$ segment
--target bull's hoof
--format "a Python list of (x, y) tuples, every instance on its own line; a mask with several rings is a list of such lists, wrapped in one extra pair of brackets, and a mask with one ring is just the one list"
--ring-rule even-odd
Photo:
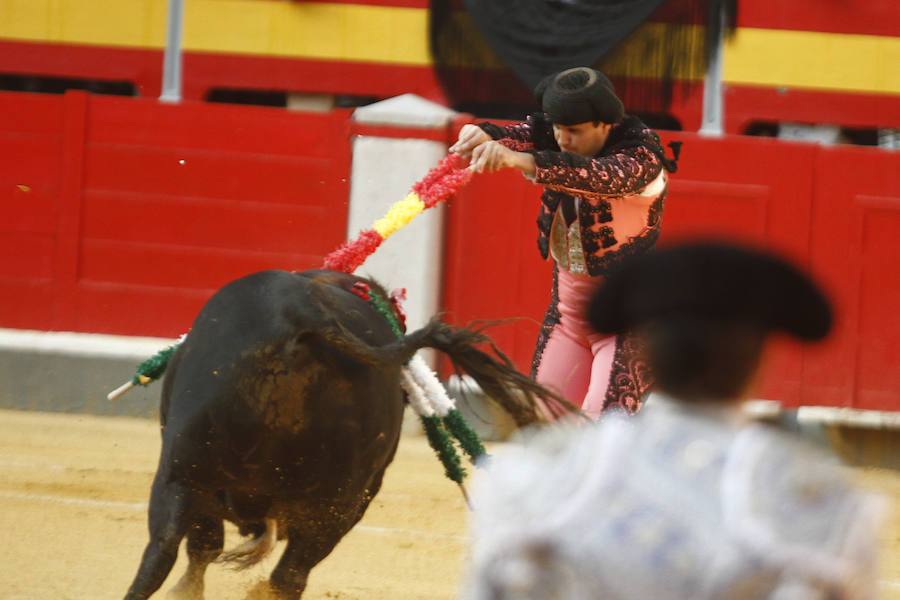
[(204, 596), (204, 587), (202, 581), (188, 581), (187, 578), (182, 578), (166, 595), (166, 600), (203, 600)]
[(249, 590), (244, 600), (281, 600), (282, 597), (277, 594), (271, 587), (268, 580), (261, 580)]

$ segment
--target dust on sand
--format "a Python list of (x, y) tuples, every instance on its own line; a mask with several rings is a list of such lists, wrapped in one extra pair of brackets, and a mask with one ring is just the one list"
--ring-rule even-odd
[[(0, 526), (5, 542), (0, 547), (0, 597), (9, 600), (48, 598), (79, 600), (122, 598), (133, 578), (147, 539), (146, 506), (160, 445), (158, 424), (142, 419), (0, 410)], [(466, 506), (456, 485), (447, 479), (423, 436), (404, 436), (393, 464), (388, 468), (383, 487), (362, 520), (312, 573), (304, 600), (365, 600), (388, 597), (393, 600), (454, 599), (466, 553)], [(237, 572), (216, 564), (210, 567), (206, 579), (207, 597), (228, 600), (245, 598), (266, 579), (284, 548), (282, 541), (270, 557), (249, 571)], [(887, 600), (900, 600), (900, 510), (894, 510), (882, 532), (884, 551), (880, 596)], [(860, 468), (854, 472), (864, 484), (885, 492), (895, 507), (900, 507), (900, 472)], [(186, 569), (184, 550), (158, 595), (162, 598)], [(242, 540), (230, 525), (226, 529), (226, 549)]]

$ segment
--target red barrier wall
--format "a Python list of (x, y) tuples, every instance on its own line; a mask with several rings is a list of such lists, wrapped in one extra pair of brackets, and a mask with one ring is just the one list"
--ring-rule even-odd
[(322, 257), (345, 239), (350, 157), (346, 110), (324, 114), (194, 103), (168, 105), (149, 100), (114, 98), (71, 92), (64, 96), (0, 93), (0, 198), (5, 212), (0, 231), (0, 327), (174, 336), (187, 330), (200, 307), (214, 290), (236, 277), (265, 268), (303, 269), (321, 266)]
[[(838, 311), (834, 336), (821, 345), (804, 349), (789, 340), (774, 340), (764, 376), (756, 391), (757, 397), (781, 400), (788, 405), (824, 405), (900, 411), (900, 239), (900, 153), (847, 146), (828, 147), (741, 136), (710, 138), (674, 131), (662, 137), (684, 141), (678, 174), (672, 175), (660, 245), (689, 237), (706, 236), (741, 240), (777, 250), (813, 272), (829, 290)], [(494, 328), (491, 334), (522, 370), (528, 370), (539, 323), (549, 300), (551, 264), (540, 259), (536, 245), (536, 221), (540, 189), (513, 172), (477, 177), (452, 203), (448, 213), (445, 307), (456, 324), (476, 319), (526, 319)]]
[[(305, 113), (274, 109), (193, 103), (168, 105), (149, 100), (94, 96), (76, 92), (60, 96), (0, 92), (0, 327), (174, 337), (188, 329), (198, 309), (214, 290), (232, 279), (265, 268), (312, 269), (345, 238), (350, 165), (349, 112)], [(831, 293), (837, 308), (836, 332), (825, 344), (803, 349), (788, 341), (776, 340), (757, 395), (795, 405), (826, 405), (900, 411), (900, 273), (900, 153), (870, 148), (813, 145), (739, 136), (712, 138), (680, 132), (663, 134), (685, 142), (679, 172), (672, 176), (661, 244), (701, 233), (747, 240), (779, 250), (813, 271)], [(527, 371), (539, 323), (549, 299), (550, 264), (539, 259), (535, 241), (539, 188), (513, 172), (476, 177), (447, 207), (443, 306), (452, 322), (467, 323), (476, 319), (524, 319), (493, 328), (490, 335)]]

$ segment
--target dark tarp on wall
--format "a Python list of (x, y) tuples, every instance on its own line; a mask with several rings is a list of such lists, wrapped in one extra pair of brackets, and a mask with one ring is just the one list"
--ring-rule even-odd
[(572, 66), (594, 65), (623, 40), (656, 10), (663, 0), (600, 0), (586, 1), (508, 0), (464, 0), (465, 7), (488, 42), (505, 64), (509, 65), (530, 90), (545, 76)]
[[(732, 29), (736, 12), (736, 0), (667, 0), (665, 8), (665, 26), (648, 29), (630, 39), (627, 53), (613, 52), (664, 4), (664, 0), (461, 0), (466, 14), (453, 10), (453, 5), (459, 6), (459, 0), (431, 0), (431, 47), (436, 70), (451, 104), (459, 106), (475, 98), (485, 101), (522, 103), (531, 101), (530, 91), (544, 76), (569, 67), (589, 65), (604, 70), (604, 58), (613, 63), (611, 77), (629, 111), (665, 111), (671, 102), (673, 85), (677, 85), (676, 74), (684, 81), (701, 79), (705, 70), (707, 48), (702, 30), (710, 11), (724, 6)], [(628, 77), (631, 72), (652, 73), (651, 78)]]

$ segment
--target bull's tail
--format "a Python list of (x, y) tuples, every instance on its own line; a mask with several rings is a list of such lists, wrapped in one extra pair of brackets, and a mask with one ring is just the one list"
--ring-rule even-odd
[[(307, 332), (348, 356), (372, 366), (404, 364), (420, 349), (428, 347), (444, 352), (451, 360), (457, 370), (466, 372), (475, 379), (489, 400), (494, 401), (513, 418), (519, 427), (547, 421), (565, 414), (578, 413), (576, 408), (557, 394), (545, 388), (517, 370), (512, 362), (482, 330), (494, 323), (488, 323), (477, 329), (451, 326), (434, 317), (427, 325), (385, 346), (370, 346), (338, 323), (332, 323), (313, 332)], [(480, 350), (479, 346), (489, 350)]]
[(277, 523), (275, 519), (265, 518), (265, 531), (260, 535), (248, 540), (229, 551), (225, 552), (218, 557), (217, 562), (227, 563), (236, 570), (242, 570), (252, 567), (265, 558), (275, 547), (277, 540)]
[(495, 402), (512, 417), (519, 427), (549, 420), (567, 413), (577, 413), (577, 409), (557, 394), (545, 388), (518, 370), (512, 362), (483, 331), (491, 322), (477, 329), (455, 327), (434, 319), (424, 327), (406, 336), (400, 343), (410, 357), (420, 348), (429, 347), (442, 351), (448, 356), (457, 370), (466, 372), (478, 383), (488, 399)]

